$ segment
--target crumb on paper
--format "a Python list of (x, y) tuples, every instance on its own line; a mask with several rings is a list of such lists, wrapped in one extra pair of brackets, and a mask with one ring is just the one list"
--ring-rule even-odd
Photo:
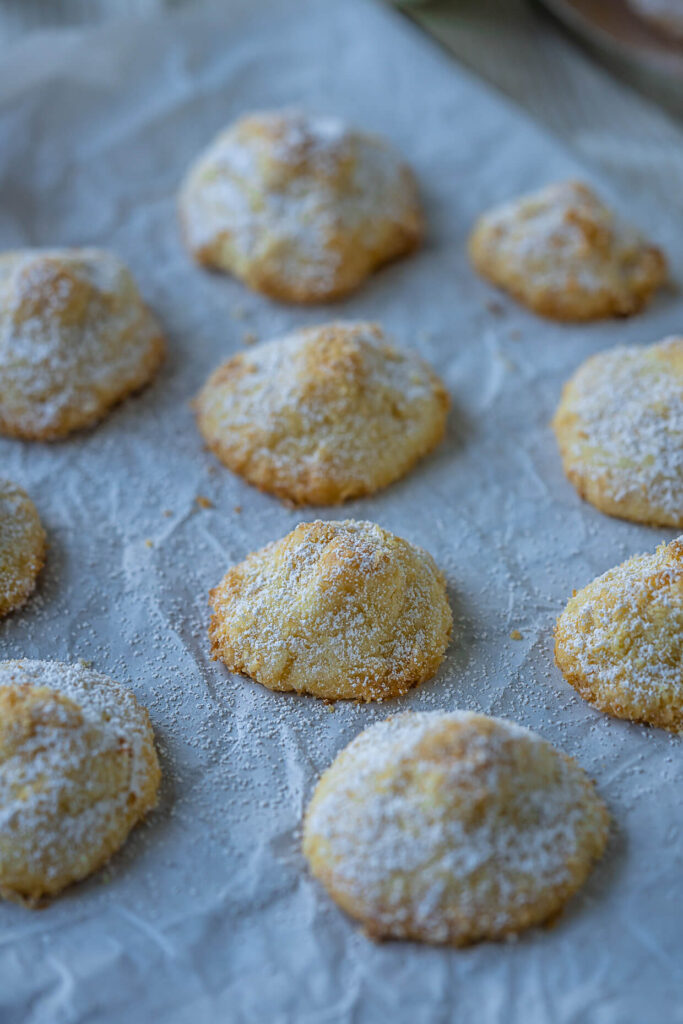
[(242, 509), (242, 505), (235, 505), (233, 509), (233, 511), (237, 514), (241, 513)]
[(522, 633), (517, 629), (513, 629), (509, 635), (512, 640), (519, 640), (523, 639)]
[(254, 344), (258, 341), (258, 337), (253, 331), (248, 331), (244, 333), (242, 340), (243, 345), (250, 346)]
[(171, 517), (173, 514), (172, 510), (168, 509), (164, 509), (162, 512), (162, 515), (167, 518)]
[(213, 504), (210, 499), (202, 495), (197, 495), (195, 499), (196, 503), (203, 509), (214, 508)]
[(497, 316), (502, 316), (504, 312), (504, 307), (501, 302), (495, 299), (489, 299), (486, 303), (486, 307), (488, 311)]
[(94, 662), (90, 659), (79, 658), (78, 660), (80, 665), (84, 668), (89, 669), (93, 667)]
[(146, 540), (145, 538), (145, 544), (148, 548), (152, 548), (154, 545), (153, 541), (151, 539), (147, 538)]

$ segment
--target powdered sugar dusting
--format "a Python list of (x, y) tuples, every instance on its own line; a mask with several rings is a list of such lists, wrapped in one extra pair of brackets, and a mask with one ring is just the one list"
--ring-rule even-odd
[(639, 265), (639, 256), (647, 244), (637, 230), (613, 214), (586, 186), (573, 180), (545, 187), (534, 194), (515, 199), (484, 215), (480, 222), (486, 234), (486, 244), (494, 252), (497, 263), (512, 275), (530, 275), (529, 287), (562, 292), (579, 290), (588, 294), (627, 289), (638, 281), (642, 269)]
[[(288, 480), (291, 498), (321, 499), (328, 490), (330, 501), (377, 489), (398, 476), (438, 441), (444, 428), (448, 404), (446, 390), (428, 365), (415, 354), (395, 347), (376, 324), (340, 322), (299, 331), (254, 348), (231, 359), (212, 376), (198, 399), (200, 426), (210, 444), (236, 469), (252, 479), (260, 465), (272, 475), (275, 491)], [(253, 481), (269, 489), (267, 483), (257, 478)]]
[(323, 289), (332, 287), (342, 259), (338, 239), (346, 235), (354, 237), (359, 250), (376, 247), (378, 231), (385, 232), (387, 223), (415, 220), (415, 200), (412, 187), (407, 187), (405, 167), (383, 139), (356, 131), (335, 117), (310, 116), (296, 110), (252, 114), (219, 135), (188, 173), (180, 198), (185, 231), (191, 248), (198, 250), (219, 242), (229, 250), (237, 272), (254, 262), (276, 258), (278, 274), (284, 282)]
[(543, 899), (545, 891), (569, 884), (572, 864), (600, 853), (605, 838), (605, 814), (583, 771), (537, 735), (513, 723), (462, 712), (449, 713), (409, 713), (372, 725), (352, 742), (322, 779), (310, 806), (305, 826), (304, 848), (329, 875), (334, 889), (340, 891), (388, 934), (418, 934), (430, 941), (444, 941), (499, 932), (514, 924), (521, 909)]
[(683, 535), (669, 544), (661, 544), (653, 554), (635, 556), (600, 576), (572, 598), (557, 624), (558, 662), (575, 676), (577, 669), (585, 681), (586, 695), (606, 710), (643, 720), (667, 714), (669, 727), (683, 721), (683, 540)]
[(374, 699), (399, 693), (432, 674), (441, 660), (450, 633), (451, 619), (443, 578), (429, 554), (369, 522), (347, 520), (342, 522), (302, 524), (286, 537), (254, 553), (228, 573), (211, 595), (214, 611), (211, 633), (215, 651), (234, 671), (243, 671), (272, 688), (304, 690), (320, 696)]
[[(151, 732), (147, 716), (129, 692), (118, 687), (109, 678), (79, 665), (44, 661), (0, 661), (0, 695), (31, 701), (30, 729), (12, 716), (13, 704), (5, 705), (5, 719), (0, 724), (0, 887), (11, 884), (17, 870), (49, 881), (70, 871), (77, 877), (86, 872), (88, 859), (97, 860), (98, 853), (119, 832), (133, 805), (149, 793)], [(100, 780), (92, 767), (113, 756), (126, 770)], [(149, 808), (141, 806), (136, 817)]]
[(0, 478), (0, 615), (21, 604), (33, 588), (36, 575), (42, 565), (45, 542), (45, 536), (35, 507), (23, 490), (8, 480)]
[(160, 346), (158, 325), (142, 303), (130, 273), (117, 258), (105, 250), (85, 249), (63, 250), (36, 249), (4, 253), (0, 258), (0, 420), (11, 430), (30, 435), (60, 431), (65, 420), (79, 426), (102, 414), (110, 404), (144, 382), (160, 357), (154, 352)]
[(560, 412), (576, 418), (576, 424), (561, 434), (567, 471), (601, 482), (615, 502), (635, 497), (645, 497), (649, 505), (673, 517), (683, 517), (683, 337), (671, 337), (656, 345), (630, 348), (618, 347), (594, 356), (577, 371), (567, 388)]

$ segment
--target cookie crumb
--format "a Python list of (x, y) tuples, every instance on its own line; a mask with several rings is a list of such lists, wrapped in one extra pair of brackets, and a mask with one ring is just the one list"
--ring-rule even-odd
[(197, 495), (195, 499), (196, 503), (203, 509), (214, 508), (213, 504), (210, 499), (206, 497), (201, 495)]
[(521, 632), (517, 629), (513, 629), (509, 635), (512, 640), (521, 640), (523, 637)]

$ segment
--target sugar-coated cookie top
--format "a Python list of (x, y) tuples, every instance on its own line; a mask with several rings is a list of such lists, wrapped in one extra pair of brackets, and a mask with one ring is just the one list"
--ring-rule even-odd
[(30, 898), (55, 891), (89, 873), (118, 847), (131, 827), (155, 802), (160, 774), (148, 715), (129, 691), (124, 690), (107, 677), (78, 664), (26, 660), (0, 662), (0, 891)]
[(423, 228), (412, 174), (383, 139), (357, 131), (335, 117), (311, 116), (295, 109), (256, 113), (240, 119), (215, 139), (190, 169), (181, 191), (180, 208), (183, 230), (190, 249), (199, 261), (232, 272), (252, 287), (287, 301), (314, 302), (336, 297), (355, 288), (375, 267), (416, 247)]
[(417, 459), (431, 449), (443, 435), (449, 401), (445, 388), (431, 368), (413, 352), (396, 348), (377, 324), (341, 322), (303, 329), (232, 357), (213, 374), (196, 400), (199, 426), (209, 445), (226, 464), (263, 489), (298, 503), (328, 504), (375, 491), (403, 475)]
[(676, 731), (683, 727), (683, 536), (667, 544), (661, 544), (653, 554), (635, 556), (596, 579), (573, 596), (556, 624), (556, 658), (563, 672), (583, 697), (602, 710), (619, 717), (645, 722)]
[(0, 478), (0, 617), (22, 605), (34, 588), (36, 577), (43, 564), (46, 542), (46, 537), (35, 506), (24, 490), (9, 480)]
[(620, 346), (589, 358), (576, 372), (565, 387), (554, 421), (568, 475), (577, 480), (589, 499), (607, 511), (655, 524), (683, 526), (683, 337), (672, 337), (650, 346), (626, 347)]
[(163, 345), (158, 325), (145, 307), (128, 269), (109, 251), (93, 249), (32, 249), (0, 253), (0, 431), (21, 437), (51, 440), (100, 419), (111, 405), (147, 381), (162, 359)]
[(285, 537), (252, 554), (230, 570), (211, 594), (213, 613), (210, 629), (213, 653), (233, 671), (243, 672), (272, 689), (305, 692), (324, 698), (370, 700), (394, 697), (432, 676), (443, 658), (452, 623), (444, 579), (429, 553), (371, 522), (347, 521), (303, 523)]
[(646, 242), (639, 232), (615, 216), (587, 186), (574, 180), (548, 186), (535, 193), (517, 198), (483, 215), (476, 224), (469, 243), (470, 254), (474, 265), (482, 274), (510, 292), (536, 312), (559, 319), (584, 320), (613, 315), (627, 315), (640, 309), (666, 276), (666, 261), (660, 250)]
[(304, 850), (315, 872), (345, 909), (361, 919), (372, 934), (460, 944), (480, 938), (497, 937), (544, 918), (581, 883), (593, 859), (601, 853), (606, 838), (606, 811), (582, 769), (537, 735), (513, 723), (467, 712), (403, 714), (368, 727), (340, 754), (318, 784), (305, 819)]

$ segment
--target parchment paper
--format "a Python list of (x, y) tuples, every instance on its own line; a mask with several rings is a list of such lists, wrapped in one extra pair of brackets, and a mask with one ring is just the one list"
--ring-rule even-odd
[[(607, 518), (581, 502), (562, 474), (549, 423), (563, 381), (586, 356), (616, 343), (648, 343), (681, 328), (683, 302), (672, 290), (637, 318), (574, 328), (545, 323), (494, 293), (468, 269), (464, 245), (475, 214), (496, 201), (569, 174), (596, 179), (513, 109), (466, 75), (401, 17), (364, 1), (243, 0), (209, 12), (123, 29), (43, 37), (15, 52), (0, 73), (0, 245), (109, 245), (129, 263), (168, 333), (170, 357), (154, 386), (116, 410), (99, 428), (60, 444), (40, 445), (0, 439), (0, 470), (32, 492), (50, 535), (49, 560), (35, 599), (0, 625), (0, 657), (84, 658), (133, 689), (150, 708), (166, 772), (161, 805), (105, 870), (39, 912), (0, 904), (0, 1018), (1, 1024), (267, 1022), (482, 1022), (494, 1024), (674, 1024), (682, 1020), (681, 742), (662, 732), (610, 719), (592, 710), (564, 682), (552, 661), (551, 627), (572, 590), (623, 559), (674, 535)], [(316, 779), (343, 745), (369, 723), (406, 707), (429, 709), (464, 707), (515, 718), (574, 755), (595, 776), (615, 818), (610, 850), (554, 928), (530, 932), (515, 943), (458, 951), (369, 942), (308, 876), (299, 849), (301, 815)], [(336, 113), (392, 137), (418, 172), (429, 222), (429, 239), (421, 253), (380, 273), (352, 299), (329, 308), (301, 309), (272, 304), (232, 280), (194, 268), (181, 246), (175, 215), (175, 191), (186, 166), (217, 129), (247, 109), (288, 103)], [(452, 391), (454, 409), (446, 442), (405, 480), (378, 495), (338, 509), (293, 511), (252, 489), (204, 453), (187, 403), (213, 367), (252, 333), (262, 340), (295, 326), (340, 317), (374, 318), (434, 363)], [(456, 619), (455, 638), (437, 678), (398, 702), (329, 708), (312, 698), (280, 695), (229, 674), (207, 656), (207, 593), (231, 563), (315, 516), (369, 518), (429, 549), (447, 573)], [(683, 252), (679, 225), (649, 196), (620, 193), (616, 182), (597, 181), (603, 192), (666, 246), (677, 274)]]

